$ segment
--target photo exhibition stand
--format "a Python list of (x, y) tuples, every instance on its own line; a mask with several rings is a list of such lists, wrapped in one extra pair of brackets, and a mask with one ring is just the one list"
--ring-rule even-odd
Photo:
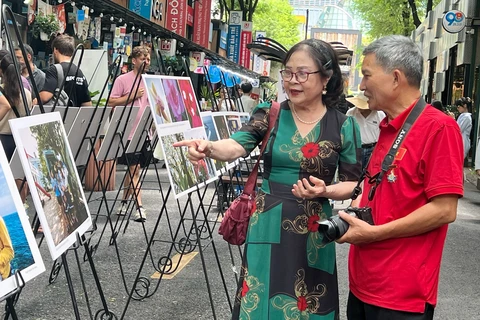
[[(80, 260), (78, 256), (78, 249), (83, 246), (86, 250), (89, 264), (89, 269), (95, 281), (95, 285), (103, 308), (95, 312), (95, 319), (118, 319), (115, 315), (109, 311), (108, 307), (96, 269), (94, 262), (88, 250), (86, 238), (87, 233), (83, 235), (76, 233), (77, 242), (70, 248), (61, 255), (61, 264), (55, 261), (51, 274), (51, 280), (53, 274), (57, 274), (60, 269), (59, 264), (64, 266), (65, 273), (73, 308), (75, 319), (81, 319), (75, 294), (74, 285), (66, 256), (68, 251), (74, 251), (79, 269), (80, 280), (88, 310), (92, 320), (93, 315), (83, 274), (80, 265)], [(5, 31), (9, 47), (14, 49), (10, 25), (15, 32), (16, 42), (20, 48), (25, 60), (26, 58), (26, 52), (18, 29), (18, 25), (13, 14), (10, 7), (2, 5), (2, 26)], [(8, 295), (3, 298), (6, 300), (6, 308), (5, 319), (9, 319), (11, 315), (14, 320), (18, 319), (15, 309), (15, 304), (18, 300), (20, 294), (25, 285), (20, 273), (16, 271), (15, 276), (17, 288)], [(62, 117), (63, 121), (68, 128), (73, 124), (77, 112), (76, 108), (60, 107), (55, 110), (56, 104), (49, 111), (58, 111), (63, 112)], [(45, 113), (46, 111), (41, 102), (36, 84), (29, 64), (27, 64), (27, 69), (32, 80), (33, 92), (39, 102), (38, 113)], [(72, 62), (79, 49), (81, 52), (78, 67), (80, 68), (84, 47), (80, 44), (73, 53)], [(65, 79), (61, 85), (61, 90), (65, 84)], [(30, 115), (30, 111), (26, 110), (27, 117)], [(16, 71), (20, 82), (20, 74)], [(38, 231), (38, 223), (34, 230)], [(70, 70), (72, 63), (67, 69)], [(13, 23), (8, 23), (8, 21), (13, 21)], [(36, 190), (31, 191), (36, 193)]]
[[(76, 291), (81, 290), (91, 319), (118, 319), (108, 307), (93, 259), (102, 239), (108, 239), (108, 250), (114, 250), (121, 271), (110, 276), (122, 281), (128, 297), (120, 318), (125, 319), (132, 318), (127, 313), (133, 301), (151, 298), (158, 292), (163, 278), (179, 271), (182, 260), (187, 259), (187, 255), (198, 251), (200, 258), (213, 319), (221, 318), (216, 307), (224, 292), (230, 308), (233, 308), (232, 290), (229, 284), (230, 270), (234, 269), (232, 278), (238, 283), (239, 268), (238, 257), (242, 255), (241, 247), (233, 248), (229, 245), (229, 262), (226, 270), (222, 261), (220, 244), (216, 243), (218, 236), (214, 234), (225, 209), (243, 188), (243, 183), (252, 166), (252, 159), (248, 159), (231, 169), (224, 168), (220, 169), (221, 178), (205, 186), (201, 184), (180, 199), (172, 198), (173, 190), (169, 182), (160, 178), (155, 161), (148, 161), (148, 165), (141, 171), (139, 185), (129, 185), (136, 194), (140, 188), (158, 189), (158, 217), (148, 220), (149, 228), (141, 221), (145, 246), (137, 249), (144, 252), (133, 279), (127, 277), (125, 266), (126, 257), (120, 240), (122, 234), (128, 232), (127, 228), (130, 216), (136, 209), (135, 199), (127, 203), (130, 207), (126, 216), (115, 216), (113, 212), (121, 198), (123, 187), (123, 180), (114, 199), (110, 199), (112, 193), (107, 193), (107, 187), (116, 174), (114, 167), (107, 169), (105, 163), (113, 161), (123, 154), (139, 153), (145, 143), (148, 150), (154, 150), (160, 139), (156, 134), (151, 134), (153, 118), (148, 108), (141, 116), (141, 123), (135, 131), (129, 145), (126, 144), (133, 124), (138, 108), (132, 106), (116, 107), (113, 112), (108, 108), (98, 108), (98, 103), (95, 108), (83, 107), (78, 110), (59, 106), (51, 109), (62, 112), (65, 125), (69, 126), (68, 137), (77, 166), (86, 168), (81, 176), (83, 181), (88, 165), (93, 165), (98, 177), (95, 182), (98, 186), (101, 196), (97, 198), (99, 193), (92, 190), (88, 197), (88, 202), (100, 201), (99, 210), (92, 217), (94, 221), (92, 230), (83, 235), (76, 234), (77, 242), (59, 258), (51, 272), (51, 283), (55, 282), (63, 265), (76, 320), (82, 317)], [(101, 305), (100, 310), (94, 311), (91, 291), (90, 280), (94, 281)], [(8, 309), (12, 318), (16, 319), (14, 304), (23, 286), (20, 278), (18, 288), (11, 296), (13, 305)], [(147, 181), (146, 172), (151, 165), (155, 167), (156, 181)], [(103, 230), (97, 229), (97, 219), (106, 219)], [(221, 290), (215, 290), (213, 278), (220, 278)], [(67, 256), (69, 252), (74, 254), (77, 268), (70, 262)], [(88, 262), (88, 270), (82, 271), (82, 262)], [(205, 259), (207, 254), (213, 254), (215, 261)], [(102, 143), (97, 152), (95, 149), (100, 139)], [(39, 106), (39, 113), (45, 113), (43, 106)], [(138, 86), (130, 91), (133, 95), (138, 90)], [(108, 227), (111, 233), (104, 237)], [(151, 278), (152, 272), (157, 275), (156, 279)], [(89, 164), (90, 157), (95, 160)], [(10, 20), (15, 21), (12, 13)], [(123, 178), (129, 174), (128, 169)], [(94, 279), (90, 279), (89, 271)], [(113, 74), (118, 74), (118, 68)], [(215, 107), (217, 101), (212, 101)], [(109, 125), (105, 131), (107, 121)]]

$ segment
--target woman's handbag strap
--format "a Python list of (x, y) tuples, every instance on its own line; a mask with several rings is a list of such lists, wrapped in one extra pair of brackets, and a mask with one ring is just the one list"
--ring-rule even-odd
[(248, 195), (252, 195), (255, 186), (257, 181), (258, 171), (260, 160), (266, 147), (271, 132), (274, 126), (278, 116), (280, 108), (280, 104), (276, 101), (272, 101), (272, 102), (269, 114), (269, 119), (268, 128), (266, 133), (262, 141), (261, 150), (256, 163), (246, 182), (243, 193)]

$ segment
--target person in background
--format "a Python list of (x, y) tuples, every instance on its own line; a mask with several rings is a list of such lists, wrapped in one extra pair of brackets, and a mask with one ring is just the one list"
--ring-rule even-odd
[(352, 116), (357, 122), (359, 126), (361, 135), (363, 155), (362, 162), (362, 168), (364, 169), (367, 165), (374, 147), (377, 143), (380, 132), (379, 124), (385, 118), (385, 114), (383, 111), (371, 110), (368, 107), (368, 100), (361, 91), (357, 96), (345, 99), (355, 106), (351, 108), (346, 112), (346, 116)]
[(437, 100), (433, 100), (431, 104), (433, 107), (446, 114), (454, 119), (455, 119), (455, 115), (451, 112), (447, 110), (446, 109), (441, 101)]
[[(91, 98), (88, 88), (88, 83), (82, 71), (74, 64), (72, 64), (69, 72), (67, 75), (68, 68), (73, 54), (75, 50), (74, 41), (73, 37), (66, 35), (59, 35), (53, 40), (52, 45), (53, 55), (55, 64), (61, 64), (63, 71), (65, 84), (63, 89), (69, 98), (69, 105), (74, 107), (87, 106), (92, 106)], [(43, 103), (47, 103), (53, 98), (55, 91), (59, 85), (56, 67), (52, 63), (45, 73), (45, 83), (39, 94)], [(37, 104), (35, 100), (33, 104)]]
[[(10, 161), (16, 147), (8, 120), (18, 118), (13, 108), (16, 109), (20, 117), (26, 116), (26, 107), (31, 110), (32, 106), (31, 91), (21, 87), (18, 81), (17, 75), (13, 61), (14, 58), (8, 50), (0, 50), (0, 75), (2, 79), (2, 83), (3, 93), (0, 91), (0, 139), (7, 157), (8, 161)], [(27, 104), (25, 107), (25, 105), (21, 95), (21, 90), (24, 90)]]
[(456, 101), (455, 104), (459, 113), (457, 120), (462, 135), (464, 151), (464, 159), (468, 158), (468, 154), (471, 146), (470, 136), (472, 127), (472, 119), (468, 104), (466, 98), (461, 98)]
[(15, 48), (15, 54), (17, 58), (21, 65), (21, 70), (22, 74), (29, 82), (31, 87), (33, 86), (32, 82), (29, 78), (29, 76), (26, 64), (28, 63), (31, 69), (34, 80), (35, 83), (39, 92), (42, 90), (45, 82), (45, 73), (34, 65), (33, 60), (34, 54), (32, 48), (28, 44), (24, 44), (24, 48), (27, 56), (27, 62), (24, 60), (21, 49), (19, 47)]
[(240, 100), (238, 104), (238, 110), (242, 110), (242, 106), (243, 108), (243, 112), (247, 112), (251, 114), (257, 103), (254, 99), (251, 98), (251, 92), (253, 88), (251, 84), (247, 82), (241, 84), (241, 90), (243, 93), (239, 100)]
[(449, 224), (456, 219), (458, 199), (463, 196), (463, 159), (460, 130), (454, 120), (428, 105), (422, 111), (406, 135), (395, 156), (380, 182), (375, 179), (368, 179), (381, 171), (383, 162), (390, 150), (394, 146), (408, 116), (421, 97), (420, 86), (423, 73), (423, 63), (422, 50), (408, 37), (394, 35), (378, 39), (364, 49), (362, 69), (363, 77), (360, 88), (368, 99), (370, 110), (384, 111), (387, 116), (380, 124), (380, 135), (367, 168), (367, 177), (363, 183), (363, 190), (356, 203), (360, 208), (370, 207), (374, 225), (340, 211), (339, 216), (349, 224), (348, 230), (337, 242), (351, 244), (348, 263), (350, 290), (347, 307), (348, 320), (394, 319), (399, 320), (432, 320), (436, 304), (442, 253)]
[[(138, 46), (133, 48), (131, 57), (133, 68), (130, 72), (120, 75), (114, 83), (108, 105), (113, 107), (118, 106), (129, 106), (131, 105), (140, 107), (128, 139), (127, 146), (132, 138), (136, 128), (140, 122), (143, 111), (149, 106), (148, 97), (142, 78), (139, 73), (146, 72), (150, 65), (150, 48), (143, 46)], [(134, 218), (135, 222), (142, 222), (146, 220), (146, 211), (143, 207), (139, 178), (140, 174), (140, 169), (148, 165), (146, 160), (149, 159), (147, 148), (147, 143), (146, 141), (139, 153), (125, 154), (117, 160), (119, 164), (128, 165), (129, 172), (124, 181), (124, 191), (120, 207), (117, 213), (119, 215), (126, 215), (128, 207), (128, 202), (130, 198), (134, 199), (136, 207)], [(138, 83), (138, 90), (136, 91)], [(129, 91), (134, 90), (132, 93)]]
[[(271, 320), (304, 319), (339, 319), (339, 306), (335, 244), (322, 245), (317, 222), (332, 215), (332, 208), (328, 199), (344, 200), (349, 198), (361, 173), (361, 145), (359, 129), (354, 119), (339, 112), (337, 108), (343, 88), (342, 76), (336, 53), (329, 43), (316, 39), (308, 39), (296, 44), (287, 52), (281, 74), (289, 100), (281, 102), (278, 116), (263, 156), (265, 166), (262, 185), (257, 195), (255, 209), (250, 218), (239, 287), (235, 301), (233, 319)], [(249, 154), (262, 140), (267, 131), (271, 102), (258, 105), (254, 110), (250, 121), (228, 139), (214, 141), (192, 140), (175, 143), (175, 147), (188, 146), (189, 159), (195, 164), (206, 157), (224, 161), (230, 161)], [(332, 184), (337, 168), (341, 182)]]
[(480, 137), (478, 137), (477, 142), (476, 148), (475, 161), (475, 166), (474, 164), (475, 171), (478, 176), (480, 176)]
[(220, 90), (220, 98), (218, 102), (218, 106), (219, 110), (217, 111), (235, 111), (235, 103), (233, 99), (231, 99), (228, 93), (228, 88), (223, 86)]

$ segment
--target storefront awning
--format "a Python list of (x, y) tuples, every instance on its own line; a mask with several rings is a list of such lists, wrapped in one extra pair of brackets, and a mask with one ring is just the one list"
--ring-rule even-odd
[(113, 23), (109, 20), (112, 16), (116, 18), (122, 18), (120, 25), (126, 23), (129, 27), (133, 22), (136, 27), (141, 27), (142, 33), (145, 32), (154, 36), (167, 39), (177, 39), (177, 48), (183, 55), (187, 56), (189, 52), (195, 51), (204, 52), (207, 58), (211, 60), (212, 64), (220, 66), (227, 70), (255, 79), (267, 80), (260, 75), (229, 60), (212, 51), (201, 46), (188, 39), (182, 37), (171, 31), (164, 28), (159, 25), (140, 16), (126, 8), (111, 1), (101, 0), (79, 0), (76, 7), (84, 5), (94, 10), (93, 15), (97, 16), (103, 12), (103, 18), (102, 23), (108, 24)]

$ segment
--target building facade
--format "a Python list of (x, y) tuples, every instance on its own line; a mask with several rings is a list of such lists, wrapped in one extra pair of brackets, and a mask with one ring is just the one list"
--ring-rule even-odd
[[(444, 105), (451, 106), (458, 99), (462, 97), (471, 97), (474, 101), (472, 113), (472, 118), (474, 123), (472, 135), (472, 147), (470, 151), (473, 162), (478, 139), (479, 119), (480, 83), (479, 79), (480, 51), (479, 29), (480, 21), (480, 5), (479, 1), (463, 0), (442, 0), (433, 10), (428, 13), (426, 18), (418, 28), (412, 33), (412, 37), (422, 50), (424, 58), (424, 74), (421, 86), (421, 90), (427, 102), (434, 100), (440, 100)], [(466, 27), (459, 32), (453, 33), (447, 32), (442, 23), (447, 20), (446, 14), (453, 10), (458, 10), (464, 14)]]

